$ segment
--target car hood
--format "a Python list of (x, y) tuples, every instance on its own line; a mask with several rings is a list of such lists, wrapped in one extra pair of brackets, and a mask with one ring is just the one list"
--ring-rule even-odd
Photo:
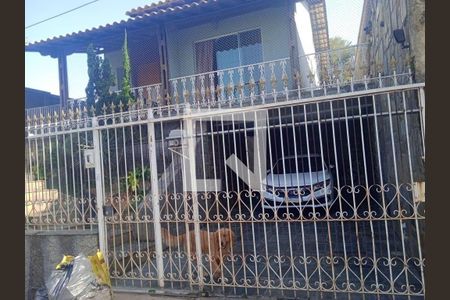
[(318, 171), (320, 172), (305, 173), (275, 174), (269, 173), (266, 178), (263, 182), (263, 184), (271, 186), (280, 187), (287, 187), (306, 186), (320, 182), (330, 179), (330, 175), (328, 171), (322, 172), (324, 171)]

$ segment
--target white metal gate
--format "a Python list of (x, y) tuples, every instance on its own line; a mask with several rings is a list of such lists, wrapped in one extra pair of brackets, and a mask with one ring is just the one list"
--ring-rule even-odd
[[(180, 105), (152, 108), (139, 106), (127, 111), (117, 108), (92, 118), (85, 110), (66, 120), (27, 127), (28, 173), (34, 180), (67, 181), (57, 187), (63, 196), (57, 200), (70, 208), (69, 194), (75, 199), (86, 199), (86, 185), (90, 185), (89, 199), (97, 199), (96, 218), (78, 218), (86, 215), (84, 205), (74, 205), (75, 217), (61, 218), (61, 225), (94, 226), (98, 218), (100, 246), (106, 254), (115, 287), (188, 289), (193, 291), (208, 290), (218, 294), (249, 295), (281, 295), (285, 297), (319, 296), (324, 298), (385, 299), (420, 299), (425, 295), (423, 234), (425, 217), (424, 196), (424, 84), (408, 84), (399, 86), (341, 93), (301, 99), (286, 92), (259, 102), (254, 99), (247, 105), (228, 103), (219, 110), (213, 105)], [(61, 147), (58, 136), (69, 136), (73, 145), (62, 152), (75, 160), (57, 158), (49, 168), (48, 157), (53, 157), (52, 140)], [(31, 215), (27, 212), (26, 226), (58, 227), (58, 218), (43, 217), (43, 212)], [(66, 211), (52, 206), (54, 210), (46, 213), (56, 216)], [(43, 165), (43, 173), (33, 171)], [(73, 140), (76, 136), (77, 146), (74, 151)], [(36, 206), (36, 200), (29, 205)]]

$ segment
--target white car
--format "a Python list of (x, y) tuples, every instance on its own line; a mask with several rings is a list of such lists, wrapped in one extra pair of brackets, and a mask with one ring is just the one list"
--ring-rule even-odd
[(333, 177), (330, 169), (334, 166), (327, 166), (319, 154), (310, 155), (288, 156), (283, 159), (277, 160), (272, 169), (267, 171), (266, 179), (263, 182), (264, 187), (263, 194), (264, 199), (263, 204), (263, 208), (285, 208), (288, 206), (294, 206), (303, 208), (308, 207), (326, 207), (327, 203), (329, 208), (335, 201), (333, 183)]

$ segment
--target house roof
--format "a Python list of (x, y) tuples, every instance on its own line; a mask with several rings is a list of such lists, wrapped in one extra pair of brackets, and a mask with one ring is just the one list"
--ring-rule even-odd
[(154, 13), (164, 13), (170, 11), (188, 9), (196, 6), (213, 2), (219, 2), (216, 0), (200, 0), (202, 1), (194, 0), (164, 0), (166, 1), (161, 1), (153, 3), (149, 5), (145, 5), (144, 7), (138, 7), (126, 12), (126, 15), (133, 17), (146, 15)]
[(63, 52), (64, 54), (81, 53), (85, 52), (88, 44), (93, 42), (102, 48), (107, 47), (120, 47), (121, 39), (111, 40), (112, 34), (122, 33), (126, 27), (128, 32), (139, 29), (142, 24), (154, 25), (155, 29), (159, 21), (166, 20), (175, 20), (190, 16), (198, 16), (210, 11), (219, 10), (239, 5), (252, 5), (256, 3), (270, 3), (270, 0), (170, 0), (166, 0), (141, 8), (134, 9), (127, 13), (129, 18), (119, 21), (96, 27), (82, 31), (74, 32), (61, 36), (57, 36), (25, 45), (25, 51), (30, 52), (39, 52), (44, 55), (50, 55), (55, 58), (59, 52)]
[[(174, 20), (201, 15), (208, 11), (208, 12), (237, 6), (248, 5), (252, 6), (256, 3), (274, 3), (273, 1), (267, 0), (166, 0), (130, 10), (125, 14), (130, 18), (96, 27), (82, 31), (74, 32), (61, 36), (57, 36), (25, 45), (25, 51), (30, 52), (38, 52), (44, 55), (49, 55), (53, 57), (57, 57), (59, 53), (68, 55), (74, 53), (85, 53), (88, 43), (92, 43), (99, 48), (119, 49), (122, 42), (120, 38), (111, 39), (112, 36), (120, 37), (124, 30), (127, 29), (130, 38), (132, 31), (136, 31), (142, 28), (141, 24), (154, 25), (155, 31), (159, 22), (165, 20)], [(314, 42), (317, 51), (328, 47), (328, 30), (326, 22), (325, 0), (307, 0), (310, 5), (310, 10), (313, 15), (312, 22)]]

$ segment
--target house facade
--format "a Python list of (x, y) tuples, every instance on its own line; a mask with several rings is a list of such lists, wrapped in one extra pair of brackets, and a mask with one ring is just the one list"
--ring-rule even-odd
[[(190, 100), (182, 95), (192, 91), (190, 96), (194, 101), (200, 98), (209, 102), (217, 97), (217, 88), (230, 93), (229, 85), (233, 85), (235, 94), (237, 88), (265, 82), (269, 89), (269, 81), (277, 80), (276, 87), (282, 89), (284, 85), (295, 86), (295, 74), (303, 86), (309, 86), (316, 72), (316, 57), (305, 59), (305, 55), (328, 48), (328, 34), (326, 26), (326, 10), (324, 1), (297, 1), (293, 0), (273, 1), (262, 0), (240, 1), (217, 0), (219, 1), (167, 1), (136, 9), (127, 12), (129, 19), (89, 30), (26, 45), (26, 51), (36, 52), (58, 58), (61, 93), (61, 105), (65, 106), (68, 96), (67, 69), (66, 56), (75, 53), (85, 53), (88, 45), (92, 42), (98, 53), (109, 59), (116, 78), (116, 84), (110, 91), (119, 91), (123, 74), (121, 49), (126, 29), (131, 63), (131, 81), (137, 95), (138, 88), (146, 87), (143, 93), (159, 104), (182, 103)], [(187, 86), (182, 87), (182, 81), (187, 81)]]

